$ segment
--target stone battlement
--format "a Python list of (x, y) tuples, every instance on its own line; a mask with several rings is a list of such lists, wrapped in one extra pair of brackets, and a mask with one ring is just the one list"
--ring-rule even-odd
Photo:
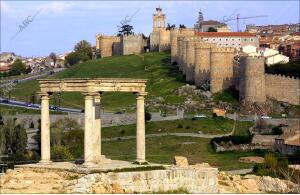
[(289, 76), (278, 74), (265, 74), (267, 77), (275, 79), (289, 80), (300, 81), (300, 79), (293, 76)]
[(227, 48), (223, 47), (225, 48), (221, 47), (212, 47), (211, 52), (214, 53), (231, 53), (235, 51), (235, 48), (228, 48), (230, 47)]
[(216, 45), (214, 44), (209, 43), (205, 42), (196, 42), (195, 48), (197, 49), (202, 48), (209, 48), (216, 47)]

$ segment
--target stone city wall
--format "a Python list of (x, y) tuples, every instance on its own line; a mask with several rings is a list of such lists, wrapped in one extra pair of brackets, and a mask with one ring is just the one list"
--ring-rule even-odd
[(210, 90), (212, 93), (216, 93), (224, 90), (234, 85), (233, 71), (234, 55), (235, 49), (233, 48), (220, 48), (216, 47), (211, 49), (210, 80)]
[(207, 43), (200, 42), (196, 42), (195, 49), (195, 85), (199, 87), (203, 85), (207, 80), (210, 80), (210, 74), (211, 52), (211, 48), (215, 46), (214, 45)]
[(155, 31), (156, 32), (151, 32), (150, 35), (150, 51), (158, 51), (159, 49), (159, 32)]
[(194, 29), (187, 28), (185, 29), (174, 29), (170, 31), (170, 35), (171, 59), (171, 63), (175, 62), (175, 60), (178, 64), (177, 54), (179, 49), (178, 41), (178, 38), (184, 36), (193, 36), (194, 34)]
[(265, 77), (265, 75), (264, 58), (260, 57), (255, 57), (243, 56), (240, 58), (239, 77), (239, 97), (240, 101), (244, 101), (252, 103), (256, 102), (261, 103), (265, 103), (266, 101)]
[(142, 53), (144, 49), (144, 46), (143, 37), (140, 33), (140, 35), (126, 35), (122, 36), (122, 47), (123, 55), (138, 54)]
[(265, 74), (266, 96), (269, 96), (268, 97), (276, 100), (279, 101), (287, 102), (294, 105), (300, 105), (300, 80), (296, 78), (287, 76), (279, 75), (277, 75)]
[[(175, 31), (172, 34), (171, 54), (172, 60), (176, 60), (179, 66), (179, 70), (186, 76), (186, 81), (191, 82), (195, 82), (196, 86), (200, 87), (206, 82), (210, 81), (210, 90), (212, 93), (216, 93), (234, 86), (238, 90), (240, 91), (240, 101), (244, 101), (252, 103), (256, 102), (261, 103), (265, 103), (267, 97), (280, 101), (287, 102), (296, 105), (300, 105), (300, 80), (295, 78), (278, 75), (273, 75), (265, 74), (264, 69), (264, 60), (260, 57), (252, 57), (240, 56), (240, 64), (235, 57), (236, 50), (233, 48), (219, 47), (214, 44), (205, 43), (199, 38), (193, 38), (193, 36), (179, 36), (179, 32)], [(173, 41), (176, 37), (177, 41)]]
[(170, 50), (170, 30), (163, 30), (165, 29), (159, 31), (159, 49), (158, 47), (159, 51), (158, 49), (159, 52), (163, 51), (167, 51)]
[[(101, 57), (108, 57), (114, 55), (113, 52), (113, 44), (116, 43), (120, 43), (120, 37), (114, 36), (100, 36), (98, 37), (99, 43), (99, 48)], [(116, 48), (115, 50), (117, 50)]]

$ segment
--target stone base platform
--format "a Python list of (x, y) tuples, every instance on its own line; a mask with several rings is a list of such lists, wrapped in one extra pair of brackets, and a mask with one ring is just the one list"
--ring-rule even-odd
[(156, 164), (152, 163), (144, 164), (141, 165), (133, 163), (134, 162), (115, 160), (110, 160), (99, 164), (97, 164), (86, 166), (84, 164), (80, 165), (73, 162), (61, 162), (41, 163), (29, 164), (21, 165), (17, 165), (14, 167), (19, 168), (25, 168), (44, 169), (57, 170), (61, 170), (79, 173), (90, 174), (88, 173), (108, 172), (113, 171), (119, 169), (125, 169), (130, 168), (135, 169), (133, 168), (149, 167), (162, 166), (166, 166), (167, 168), (167, 165)]

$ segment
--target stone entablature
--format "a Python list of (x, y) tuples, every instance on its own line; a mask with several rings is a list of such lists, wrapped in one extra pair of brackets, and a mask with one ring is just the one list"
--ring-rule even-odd
[(38, 80), (40, 85), (41, 92), (59, 92), (63, 91), (68, 92), (92, 92), (90, 93), (97, 92), (116, 91), (123, 92), (145, 92), (146, 84), (145, 84), (147, 80), (143, 79), (129, 79), (107, 78), (95, 79), (91, 78), (91, 79), (87, 78), (81, 79), (83, 78), (77, 78), (73, 79), (42, 79)]
[(137, 152), (136, 150), (137, 157), (136, 161), (139, 163), (145, 162), (145, 121), (144, 96), (148, 94), (145, 92), (146, 84), (146, 80), (142, 79), (127, 79), (105, 78), (94, 78), (92, 79), (83, 78), (70, 79), (38, 79), (41, 91), (38, 93), (41, 97), (41, 159), (40, 163), (47, 164), (51, 163), (50, 144), (50, 120), (49, 103), (50, 95), (54, 92), (80, 92), (84, 95), (85, 103), (84, 142), (84, 165), (88, 167), (98, 165), (98, 164), (110, 162), (110, 160), (105, 158), (105, 156), (101, 154), (101, 121), (100, 110), (101, 94), (106, 91), (121, 92), (132, 92), (136, 94), (137, 106), (137, 142)]

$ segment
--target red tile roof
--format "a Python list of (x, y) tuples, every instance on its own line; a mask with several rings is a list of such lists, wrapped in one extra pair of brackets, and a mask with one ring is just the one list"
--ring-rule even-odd
[(224, 24), (214, 20), (209, 20), (207, 21), (203, 21), (202, 20), (201, 25), (217, 25)]
[(1, 67), (0, 68), (0, 72), (6, 72), (10, 70), (10, 67), (8, 66), (3, 66)]
[(195, 32), (195, 35), (206, 37), (252, 37), (256, 36), (256, 34), (247, 32)]

